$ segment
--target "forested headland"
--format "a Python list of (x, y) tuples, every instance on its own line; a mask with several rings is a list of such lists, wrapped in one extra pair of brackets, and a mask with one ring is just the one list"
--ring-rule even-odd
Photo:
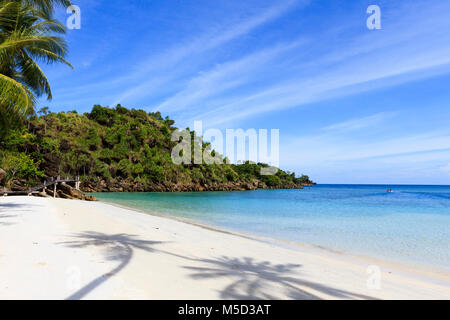
[[(247, 162), (239, 164), (228, 164), (224, 158), (221, 164), (174, 164), (171, 158), (171, 151), (177, 142), (172, 141), (171, 137), (176, 128), (173, 121), (167, 117), (163, 118), (159, 112), (149, 113), (143, 110), (128, 109), (119, 105), (113, 108), (95, 105), (90, 113), (79, 114), (75, 111), (54, 113), (45, 108), (41, 109), (39, 116), (30, 116), (22, 126), (10, 130), (0, 140), (0, 167), (3, 171), (2, 185), (15, 190), (19, 190), (40, 182), (49, 177), (64, 176), (80, 176), (82, 191), (111, 191), (115, 192), (128, 191), (193, 191), (216, 190), (251, 190), (259, 188), (300, 188), (305, 185), (311, 185), (312, 181), (305, 175), (300, 176), (280, 170), (274, 175), (261, 175), (261, 168), (268, 165)], [(194, 131), (190, 131), (193, 138), (192, 143), (202, 143), (201, 149), (210, 148), (209, 144), (196, 136)]]
[[(264, 176), (259, 173), (266, 164), (228, 164), (223, 158), (223, 163), (175, 164), (171, 157), (171, 151), (176, 143), (170, 139), (175, 129), (173, 120), (162, 117), (160, 113), (148, 113), (143, 110), (127, 109), (119, 105), (113, 108), (95, 105), (90, 113), (79, 114), (75, 111), (54, 113), (43, 107), (37, 111), (39, 98), (53, 99), (51, 86), (40, 64), (64, 64), (73, 69), (66, 59), (68, 48), (65, 38), (66, 27), (55, 19), (54, 12), (57, 6), (67, 8), (72, 3), (68, 0), (0, 0), (0, 188), (8, 190), (23, 190), (57, 176), (80, 177), (82, 191), (191, 191), (214, 190), (247, 190), (259, 188), (299, 188), (312, 183), (306, 175), (299, 176), (279, 170), (276, 175)], [(192, 144), (198, 144), (201, 151), (211, 147), (191, 130)]]

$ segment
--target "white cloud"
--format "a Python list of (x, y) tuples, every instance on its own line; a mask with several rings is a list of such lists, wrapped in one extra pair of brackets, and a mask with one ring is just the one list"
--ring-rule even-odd
[[(167, 73), (167, 69), (177, 69), (177, 73), (172, 73), (172, 77), (163, 83), (167, 84), (183, 76), (183, 70), (191, 64), (193, 60), (198, 59), (199, 55), (223, 45), (250, 32), (259, 27), (269, 22), (278, 18), (296, 6), (309, 4), (309, 0), (288, 0), (268, 8), (252, 16), (243, 18), (241, 21), (232, 25), (226, 25), (220, 29), (215, 29), (198, 36), (197, 38), (189, 39), (182, 44), (150, 57), (137, 64), (133, 71), (124, 77), (120, 77), (119, 81), (141, 79), (146, 76), (155, 77), (161, 72)], [(132, 95), (139, 95), (148, 96), (150, 92), (148, 84), (154, 80), (148, 80), (136, 87), (121, 92), (115, 102), (120, 102), (124, 99)], [(153, 86), (152, 91), (158, 90), (160, 86)]]
[(382, 112), (373, 115), (361, 118), (348, 120), (343, 122), (338, 123), (322, 128), (322, 130), (327, 131), (353, 131), (376, 125), (382, 122), (382, 121), (395, 115), (395, 113)]
[(253, 81), (259, 80), (251, 77), (267, 63), (281, 54), (293, 49), (298, 48), (306, 43), (303, 41), (297, 41), (286, 44), (280, 44), (271, 48), (257, 52), (236, 60), (227, 62), (216, 66), (212, 69), (197, 76), (189, 80), (184, 89), (167, 99), (156, 108), (160, 111), (173, 111), (187, 109), (191, 111), (190, 107), (197, 106), (202, 103), (205, 99), (216, 96), (229, 90), (235, 88)]
[[(378, 139), (378, 140), (371, 142), (365, 140), (353, 139), (347, 135), (341, 136), (330, 133), (302, 137), (284, 141), (284, 145), (288, 146), (286, 154), (283, 158), (288, 159), (290, 164), (301, 161), (303, 163), (312, 163), (336, 161), (345, 161), (362, 160), (370, 158), (393, 157), (415, 153), (432, 152), (443, 150), (450, 149), (450, 132), (436, 131), (413, 135), (407, 135), (391, 138)], [(301, 151), (309, 150), (306, 155)]]
[[(450, 4), (441, 5), (437, 8), (426, 8), (426, 10), (410, 10), (390, 24), (385, 23), (387, 30), (364, 33), (358, 37), (343, 38), (339, 45), (330, 50), (324, 55), (316, 55), (304, 61), (290, 57), (296, 64), (286, 66), (279, 62), (286, 58), (282, 55), (274, 55), (268, 60), (258, 65), (258, 54), (250, 55), (237, 73), (235, 69), (222, 69), (219, 77), (214, 77), (216, 69), (205, 72), (199, 77), (195, 76), (178, 92), (167, 99), (163, 105), (166, 109), (170, 103), (177, 104), (176, 109), (186, 108), (182, 117), (190, 116), (190, 120), (200, 119), (211, 125), (219, 125), (272, 111), (297, 107), (314, 102), (357, 93), (382, 87), (387, 87), (448, 72), (450, 68), (450, 34), (442, 31), (450, 29), (450, 20), (441, 14), (442, 10), (450, 10)], [(327, 47), (319, 36), (311, 46), (313, 50)], [(226, 94), (220, 88), (229, 89), (234, 87), (240, 88), (237, 93)], [(302, 57), (303, 47), (291, 54)], [(181, 104), (176, 103), (189, 95), (195, 99), (187, 99)], [(264, 80), (262, 84), (254, 86), (254, 79)], [(239, 65), (239, 59), (229, 63)], [(284, 76), (271, 78), (276, 73)], [(202, 83), (199, 79), (209, 79)], [(232, 87), (229, 78), (233, 78)]]
[[(325, 131), (316, 135), (310, 135), (297, 138), (290, 138), (281, 136), (280, 159), (281, 167), (292, 169), (296, 171), (306, 172), (321, 183), (400, 183), (425, 184), (431, 182), (443, 184), (448, 184), (448, 174), (450, 174), (450, 164), (442, 166), (450, 157), (450, 131), (434, 131), (413, 135), (404, 134), (394, 137), (384, 137), (372, 142), (356, 139), (359, 133), (356, 129), (348, 136), (347, 132)], [(365, 132), (368, 127), (359, 129)]]

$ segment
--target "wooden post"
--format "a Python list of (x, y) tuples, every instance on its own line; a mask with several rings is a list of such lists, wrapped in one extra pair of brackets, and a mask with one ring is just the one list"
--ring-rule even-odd
[(54, 187), (53, 197), (56, 198), (56, 194), (57, 182), (55, 182)]

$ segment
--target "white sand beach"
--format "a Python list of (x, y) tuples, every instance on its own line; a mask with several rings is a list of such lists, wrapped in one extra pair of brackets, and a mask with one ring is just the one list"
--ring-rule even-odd
[(383, 262), (376, 262), (381, 271), (379, 289), (372, 285), (367, 270), (370, 262), (317, 249), (301, 248), (295, 250), (241, 236), (213, 230), (166, 218), (145, 214), (99, 202), (87, 202), (68, 200), (30, 197), (0, 197), (0, 299), (450, 299), (450, 275), (441, 273), (425, 273), (402, 269)]

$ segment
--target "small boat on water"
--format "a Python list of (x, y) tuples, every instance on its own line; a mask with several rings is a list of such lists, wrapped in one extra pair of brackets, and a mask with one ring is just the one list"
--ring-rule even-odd
[(388, 193), (392, 193), (394, 191), (392, 189), (388, 188), (387, 191)]

